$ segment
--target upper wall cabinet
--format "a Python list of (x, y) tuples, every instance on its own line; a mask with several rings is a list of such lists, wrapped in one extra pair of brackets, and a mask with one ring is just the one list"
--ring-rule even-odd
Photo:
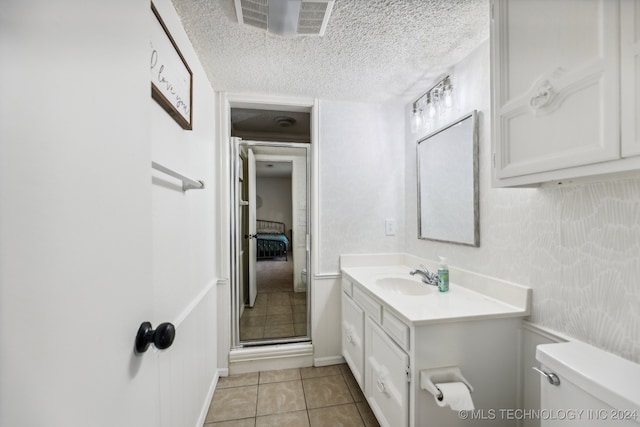
[(627, 157), (640, 155), (640, 46), (640, 1), (623, 0), (621, 4), (620, 24), (621, 34), (621, 108), (622, 156)]
[(640, 148), (638, 137), (639, 116), (638, 101), (638, 56), (639, 2), (635, 0), (566, 0), (549, 2), (545, 0), (492, 0), (491, 9), (492, 114), (494, 186), (526, 186), (640, 169)]

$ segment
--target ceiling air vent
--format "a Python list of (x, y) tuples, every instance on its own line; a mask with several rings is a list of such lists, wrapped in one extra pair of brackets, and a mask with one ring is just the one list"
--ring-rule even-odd
[(289, 36), (304, 35), (324, 35), (333, 6), (335, 0), (234, 0), (238, 22), (265, 30), (274, 34)]

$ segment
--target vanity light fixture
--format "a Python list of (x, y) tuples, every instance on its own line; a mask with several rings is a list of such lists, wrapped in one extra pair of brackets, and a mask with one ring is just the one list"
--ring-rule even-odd
[(412, 103), (413, 108), (410, 120), (412, 133), (417, 133), (426, 130), (432, 124), (433, 120), (447, 112), (453, 107), (453, 87), (449, 76), (447, 75), (441, 79), (432, 87)]

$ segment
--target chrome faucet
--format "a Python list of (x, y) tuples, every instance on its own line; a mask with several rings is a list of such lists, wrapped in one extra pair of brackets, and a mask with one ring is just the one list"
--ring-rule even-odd
[(434, 286), (438, 286), (439, 278), (437, 273), (430, 273), (427, 268), (423, 265), (419, 266), (421, 267), (413, 270), (408, 273), (413, 276), (417, 274), (422, 276), (422, 282)]

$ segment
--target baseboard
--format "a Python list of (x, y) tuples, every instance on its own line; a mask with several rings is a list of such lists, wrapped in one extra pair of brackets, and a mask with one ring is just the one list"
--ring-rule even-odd
[(234, 374), (254, 372), (281, 369), (308, 367), (313, 366), (313, 345), (309, 343), (301, 344), (287, 344), (231, 350), (229, 354), (229, 374)]
[(197, 423), (195, 427), (202, 427), (206, 421), (206, 417), (208, 413), (211, 401), (220, 376), (220, 370), (216, 370), (214, 377), (207, 393), (207, 395)]
[(346, 362), (342, 356), (330, 356), (332, 357), (316, 358), (314, 360), (314, 366), (318, 367), (323, 366), (327, 366), (331, 365), (342, 364)]

